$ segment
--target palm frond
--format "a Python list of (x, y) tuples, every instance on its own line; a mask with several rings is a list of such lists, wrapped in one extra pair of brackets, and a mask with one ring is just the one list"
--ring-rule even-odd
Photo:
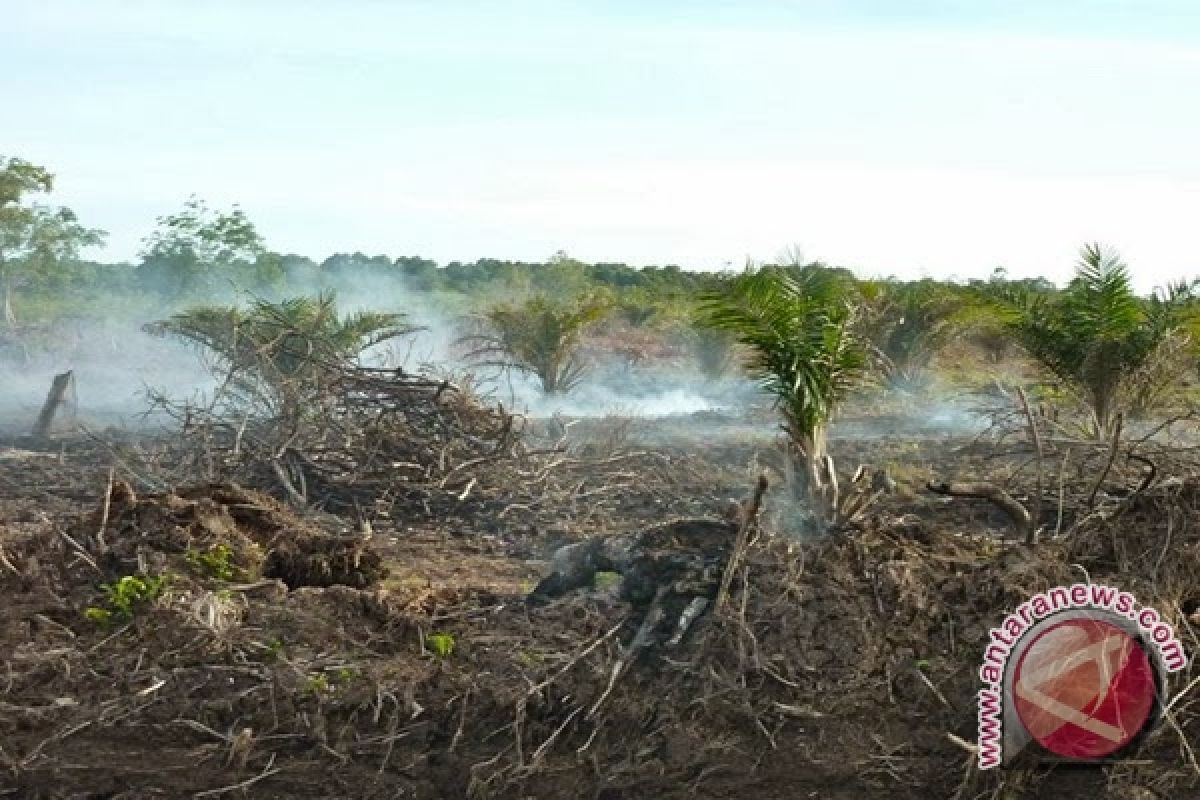
[(536, 376), (547, 394), (568, 392), (577, 386), (587, 374), (587, 365), (578, 354), (584, 333), (611, 312), (612, 304), (606, 296), (586, 295), (567, 302), (555, 302), (540, 294), (522, 303), (497, 305), (484, 311), (476, 320), (477, 332), (460, 340), (471, 348), (467, 355), (478, 363), (519, 370)]
[(798, 437), (810, 437), (829, 423), (837, 404), (859, 376), (864, 363), (862, 346), (852, 328), (852, 315), (845, 283), (818, 269), (805, 269), (798, 271), (770, 267), (747, 271), (726, 281), (724, 286), (701, 297), (699, 315), (705, 325), (728, 332), (750, 352), (748, 367), (765, 391), (774, 396), (785, 417), (787, 427)]
[(217, 362), (216, 367), (224, 374), (226, 387), (246, 403), (274, 414), (298, 411), (307, 402), (318, 398), (327, 382), (341, 370), (356, 363), (365, 349), (417, 330), (401, 314), (362, 312), (342, 317), (338, 315), (335, 294), (328, 292), (313, 296), (292, 297), (276, 302), (257, 300), (247, 308), (206, 306), (192, 308), (146, 326), (146, 331), (159, 336), (171, 335), (195, 345)]

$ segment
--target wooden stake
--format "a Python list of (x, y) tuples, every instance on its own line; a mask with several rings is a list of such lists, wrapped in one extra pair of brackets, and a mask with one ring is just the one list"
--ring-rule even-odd
[(768, 486), (767, 476), (763, 474), (759, 478), (752, 498), (745, 510), (723, 574), (715, 605), (718, 610), (722, 607), (727, 599), (735, 569), (744, 549), (749, 529), (757, 517), (763, 497)]
[(1038, 544), (1040, 516), (1043, 499), (1044, 469), (1044, 451), (1042, 441), (1036, 419), (1030, 408), (1027, 397), (1023, 389), (1018, 386), (1016, 390), (1022, 410), (1026, 419), (1030, 436), (1037, 455), (1036, 488), (1028, 509), (1030, 517), (1030, 522), (1025, 533), (1026, 544), (1032, 546)]

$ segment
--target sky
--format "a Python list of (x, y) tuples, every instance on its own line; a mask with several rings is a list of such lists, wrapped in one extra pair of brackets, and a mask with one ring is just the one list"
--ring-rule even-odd
[(53, 201), (74, 208), (84, 222), (109, 231), (105, 260), (134, 259), (158, 216), (177, 211), (192, 193), (221, 208), (237, 203), (254, 219), (272, 249), (321, 259), (334, 252), (422, 256), (445, 262), (481, 258), (543, 260), (560, 249), (581, 260), (720, 268), (798, 248), (809, 258), (851, 267), (864, 276), (983, 278), (1001, 264), (1013, 275), (1067, 279), (1083, 242), (1102, 241), (1122, 251), (1141, 290), (1200, 271), (1192, 234), (1200, 203), (1200, 5), (1188, 0), (892, 0), (576, 2), (371, 0), (4, 0), (0, 26), (0, 152), (46, 165), (59, 176)]

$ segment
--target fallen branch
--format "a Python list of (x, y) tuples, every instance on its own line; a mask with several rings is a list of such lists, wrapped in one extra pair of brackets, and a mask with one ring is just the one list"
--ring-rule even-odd
[(269, 463), (281, 486), (285, 491), (292, 504), (298, 509), (304, 509), (307, 505), (307, 501), (303, 494), (297, 490), (288, 477), (283, 467), (278, 460), (273, 460)]
[(105, 490), (101, 516), (96, 536), (96, 540), (99, 551), (103, 553), (107, 551), (107, 545), (104, 535), (109, 521), (114, 484), (115, 472), (115, 468), (110, 467), (108, 475), (107, 485)]
[(586, 719), (592, 719), (609, 696), (626, 669), (634, 660), (640, 651), (650, 644), (654, 631), (665, 615), (662, 603), (669, 587), (663, 586), (658, 589), (649, 609), (638, 630), (628, 646), (613, 665), (607, 686), (588, 711)]
[(985, 482), (941, 482), (929, 481), (926, 487), (931, 492), (946, 496), (985, 499), (997, 506), (1008, 516), (1020, 533), (1028, 538), (1033, 524), (1033, 519), (1029, 511), (1024, 506), (996, 484)]
[(1158, 469), (1154, 462), (1148, 458), (1134, 453), (1128, 453), (1127, 460), (1135, 461), (1144, 465), (1148, 468), (1144, 473), (1143, 478), (1137, 489), (1134, 491), (1133, 496), (1141, 495), (1154, 481), (1158, 473)]
[(198, 792), (193, 795), (194, 798), (200, 798), (217, 796), (228, 793), (245, 789), (269, 777), (282, 771), (282, 768), (273, 768), (276, 756), (272, 754), (266, 767), (261, 773), (254, 777), (238, 783), (210, 790)]

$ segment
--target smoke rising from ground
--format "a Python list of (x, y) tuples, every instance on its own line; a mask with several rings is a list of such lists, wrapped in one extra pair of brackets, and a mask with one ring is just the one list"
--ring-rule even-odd
[[(364, 353), (365, 362), (423, 372), (471, 384), (481, 395), (531, 417), (585, 417), (626, 416), (652, 419), (704, 413), (715, 415), (757, 437), (777, 434), (777, 420), (772, 414), (757, 413), (754, 422), (745, 419), (750, 408), (763, 412), (769, 403), (751, 380), (733, 375), (718, 381), (703, 375), (695, 364), (679, 358), (667, 364), (633, 365), (616, 355), (599, 354), (581, 385), (563, 395), (544, 395), (533, 376), (516, 371), (482, 367), (469, 361), (460, 338), (470, 330), (465, 307), (458, 308), (445, 297), (412, 290), (400, 277), (369, 273), (352, 277), (291, 282), (286, 290), (266, 300), (334, 290), (341, 314), (364, 311), (399, 312), (420, 330)], [(199, 400), (217, 385), (197, 347), (146, 333), (141, 326), (197, 303), (158, 306), (144, 296), (116, 299), (97, 311), (107, 318), (59, 322), (36, 334), (21, 347), (11, 336), (0, 350), (0, 432), (27, 432), (35, 419), (55, 374), (74, 369), (80, 421), (91, 426), (156, 427), (171, 422), (162, 415), (144, 416), (151, 406), (146, 389), (156, 390), (175, 400)], [(978, 430), (981, 422), (960, 403), (947, 399), (912, 409), (913, 431), (961, 432)], [(832, 434), (865, 437), (901, 433), (908, 427), (856, 415), (837, 424)], [(249, 304), (255, 297), (223, 286), (207, 301), (214, 304)], [(139, 309), (119, 313), (103, 309)]]

